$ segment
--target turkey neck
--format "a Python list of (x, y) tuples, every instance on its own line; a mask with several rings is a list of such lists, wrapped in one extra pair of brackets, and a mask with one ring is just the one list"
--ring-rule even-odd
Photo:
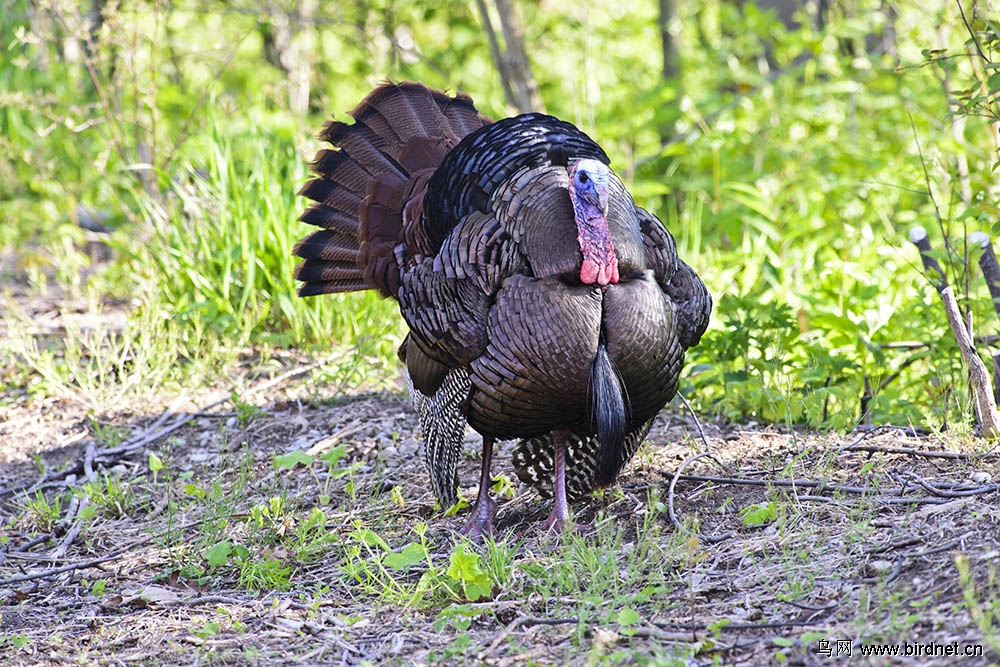
[(583, 258), (579, 279), (585, 284), (595, 284), (603, 286), (619, 282), (618, 263), (606, 216), (595, 207), (584, 203), (582, 212), (576, 211), (577, 238)]
[(569, 169), (569, 192), (572, 203), (579, 247), (583, 257), (580, 272), (581, 283), (605, 286), (619, 281), (618, 262), (610, 232), (607, 219), (610, 174), (606, 165), (594, 159), (582, 159)]

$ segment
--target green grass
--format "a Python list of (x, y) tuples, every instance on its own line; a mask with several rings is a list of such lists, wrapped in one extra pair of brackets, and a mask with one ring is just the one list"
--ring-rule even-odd
[[(552, 112), (579, 123), (605, 145), (639, 202), (658, 212), (675, 234), (683, 257), (700, 271), (717, 300), (711, 330), (690, 357), (682, 388), (702, 412), (734, 419), (846, 429), (861, 419), (860, 400), (869, 384), (868, 419), (935, 426), (968, 420), (964, 374), (935, 295), (921, 276), (904, 232), (914, 222), (938, 230), (956, 244), (948, 263), (983, 334), (997, 330), (982, 284), (964, 268), (974, 263), (960, 238), (973, 229), (992, 229), (996, 208), (989, 129), (994, 98), (973, 94), (977, 80), (989, 91), (989, 63), (924, 53), (942, 46), (926, 25), (953, 25), (948, 54), (964, 51), (969, 35), (950, 6), (928, 24), (922, 7), (899, 5), (899, 66), (887, 57), (849, 57), (842, 51), (861, 23), (834, 15), (826, 32), (787, 33), (768, 15), (715, 4), (685, 8), (684, 101), (664, 82), (637, 34), (655, 39), (653, 10), (646, 3), (623, 15), (562, 13), (550, 8), (525, 7), (532, 48), (538, 79)], [(283, 74), (261, 60), (261, 45), (253, 18), (228, 12), (212, 18), (192, 10), (140, 4), (109, 17), (98, 50), (68, 59), (51, 43), (30, 40), (27, 2), (7, 8), (0, 71), (2, 81), (0, 243), (16, 260), (3, 270), (26, 283), (28, 295), (83, 298), (96, 321), (109, 302), (125, 305), (127, 323), (82, 331), (69, 327), (63, 341), (39, 339), (13, 297), (3, 316), (9, 334), (0, 346), (0, 380), (7, 389), (27, 386), (34, 395), (72, 397), (98, 410), (135, 395), (216, 379), (248, 352), (266, 357), (274, 350), (346, 351), (324, 371), (335, 392), (391, 379), (402, 328), (392, 303), (367, 294), (301, 300), (294, 293), (292, 245), (309, 230), (294, 221), (304, 205), (294, 194), (308, 176), (306, 162), (319, 146), (310, 136), (331, 112), (343, 117), (375, 77), (420, 78), (435, 86), (462, 86), (494, 117), (504, 113), (487, 51), (462, 37), (477, 33), (476, 18), (464, 5), (445, 17), (404, 2), (391, 19), (422, 43), (423, 57), (391, 65), (393, 52), (333, 25), (320, 27), (322, 48), (357, 73), (347, 84), (340, 75), (317, 79), (315, 114), (303, 119), (287, 112)], [(104, 216), (114, 260), (95, 265), (81, 250), (87, 237), (74, 222), (82, 215)], [(767, 41), (779, 67), (806, 50), (813, 58), (769, 83), (758, 67)], [(43, 34), (78, 34), (80, 17), (63, 7), (35, 27)], [(592, 43), (584, 68), (566, 67), (545, 44)], [(197, 36), (219, 34), (232, 44), (200, 55)], [(948, 103), (958, 103), (966, 123), (961, 136), (952, 132)], [(669, 125), (684, 138), (660, 150), (660, 132)], [(985, 45), (995, 37), (991, 24), (979, 23), (976, 36)], [(111, 67), (124, 52), (135, 56), (130, 69)], [(335, 61), (319, 60), (316, 75), (326, 76)]]

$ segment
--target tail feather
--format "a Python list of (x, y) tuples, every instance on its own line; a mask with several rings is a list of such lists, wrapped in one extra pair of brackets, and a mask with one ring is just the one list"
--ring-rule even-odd
[[(332, 292), (376, 289), (386, 296), (395, 296), (400, 281), (394, 250), (400, 242), (410, 243), (423, 237), (420, 221), (422, 195), (429, 173), (440, 164), (449, 149), (458, 143), (463, 136), (489, 122), (478, 114), (470, 98), (461, 94), (453, 98), (417, 83), (386, 84), (375, 89), (349, 114), (355, 119), (352, 124), (334, 121), (327, 122), (319, 136), (336, 147), (319, 151), (312, 165), (317, 176), (303, 187), (299, 194), (315, 202), (299, 219), (324, 229), (302, 240), (295, 248), (295, 254), (305, 260), (296, 271), (296, 277), (304, 282), (298, 293), (303, 296)], [(413, 252), (422, 252), (418, 243)]]
[(331, 282), (354, 279), (360, 275), (353, 257), (351, 261), (325, 261), (321, 263), (305, 262), (296, 269), (294, 277), (305, 282)]
[(300, 221), (328, 230), (333, 230), (353, 239), (355, 244), (358, 244), (357, 237), (359, 229), (359, 222), (356, 211), (353, 215), (350, 211), (346, 211), (323, 204), (316, 204), (305, 211), (299, 216)]
[(297, 243), (293, 251), (296, 256), (306, 259), (316, 259), (325, 261), (342, 262), (355, 261), (359, 250), (356, 238), (350, 238), (331, 230), (322, 230), (313, 234)]
[[(332, 208), (336, 208), (344, 212), (357, 214), (363, 200), (355, 191), (337, 182), (321, 179), (314, 179), (305, 185), (300, 192), (301, 195)], [(356, 221), (353, 226), (357, 227)]]
[(392, 150), (387, 138), (376, 133), (361, 120), (350, 125), (337, 121), (329, 121), (320, 136), (334, 145), (340, 146), (352, 160), (372, 175), (384, 172), (395, 173), (401, 177), (405, 176), (405, 172), (387, 151)]
[(628, 461), (625, 455), (628, 417), (627, 400), (616, 368), (606, 349), (605, 341), (601, 340), (590, 373), (591, 402), (596, 424), (599, 444), (595, 474), (596, 486), (606, 486), (612, 484), (623, 466)]
[(372, 177), (362, 166), (348, 156), (347, 152), (327, 149), (319, 151), (312, 164), (313, 170), (324, 177), (318, 180), (335, 182), (353, 191), (363, 190), (365, 183)]
[(359, 114), (354, 116), (367, 124), (371, 118), (386, 124), (400, 147), (415, 137), (427, 136), (429, 131), (440, 135), (449, 130), (449, 126), (430, 90), (421, 85), (403, 83), (393, 87), (382, 87), (375, 90), (357, 109)]
[(443, 114), (447, 119), (458, 140), (492, 121), (477, 112), (471, 97), (460, 92), (453, 98), (449, 97), (443, 93), (435, 92), (435, 98)]
[(342, 293), (367, 290), (371, 287), (364, 278), (360, 277), (335, 281), (302, 283), (298, 291), (299, 296), (303, 297), (314, 296), (325, 294)]

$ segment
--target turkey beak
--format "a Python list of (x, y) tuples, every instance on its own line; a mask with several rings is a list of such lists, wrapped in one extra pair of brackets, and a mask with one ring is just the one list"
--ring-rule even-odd
[(597, 201), (597, 206), (603, 215), (606, 217), (609, 209), (609, 190), (607, 182), (595, 184), (595, 193)]

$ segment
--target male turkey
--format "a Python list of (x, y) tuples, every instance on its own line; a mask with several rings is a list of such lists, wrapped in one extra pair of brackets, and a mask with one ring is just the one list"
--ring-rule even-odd
[(599, 146), (575, 126), (547, 115), (531, 113), (493, 122), (480, 115), (467, 95), (449, 96), (418, 83), (386, 84), (377, 87), (350, 113), (355, 123), (327, 122), (320, 136), (339, 149), (319, 151), (313, 166), (317, 175), (300, 193), (314, 202), (299, 219), (322, 228), (301, 241), (293, 252), (304, 260), (296, 270), (301, 296), (372, 289), (397, 300), (410, 331), (399, 349), (423, 432), (425, 460), (436, 496), (445, 508), (457, 499), (457, 466), (467, 424), (483, 435), (482, 471), (477, 501), (462, 531), (472, 537), (493, 532), (496, 504), (489, 495), (494, 440), (521, 438), (513, 456), (518, 477), (555, 499), (544, 528), (561, 528), (569, 519), (567, 499), (612, 483), (646, 435), (657, 412), (674, 396), (686, 348), (696, 345), (707, 325), (712, 300), (700, 278), (677, 257), (674, 239), (655, 216), (636, 206)]

